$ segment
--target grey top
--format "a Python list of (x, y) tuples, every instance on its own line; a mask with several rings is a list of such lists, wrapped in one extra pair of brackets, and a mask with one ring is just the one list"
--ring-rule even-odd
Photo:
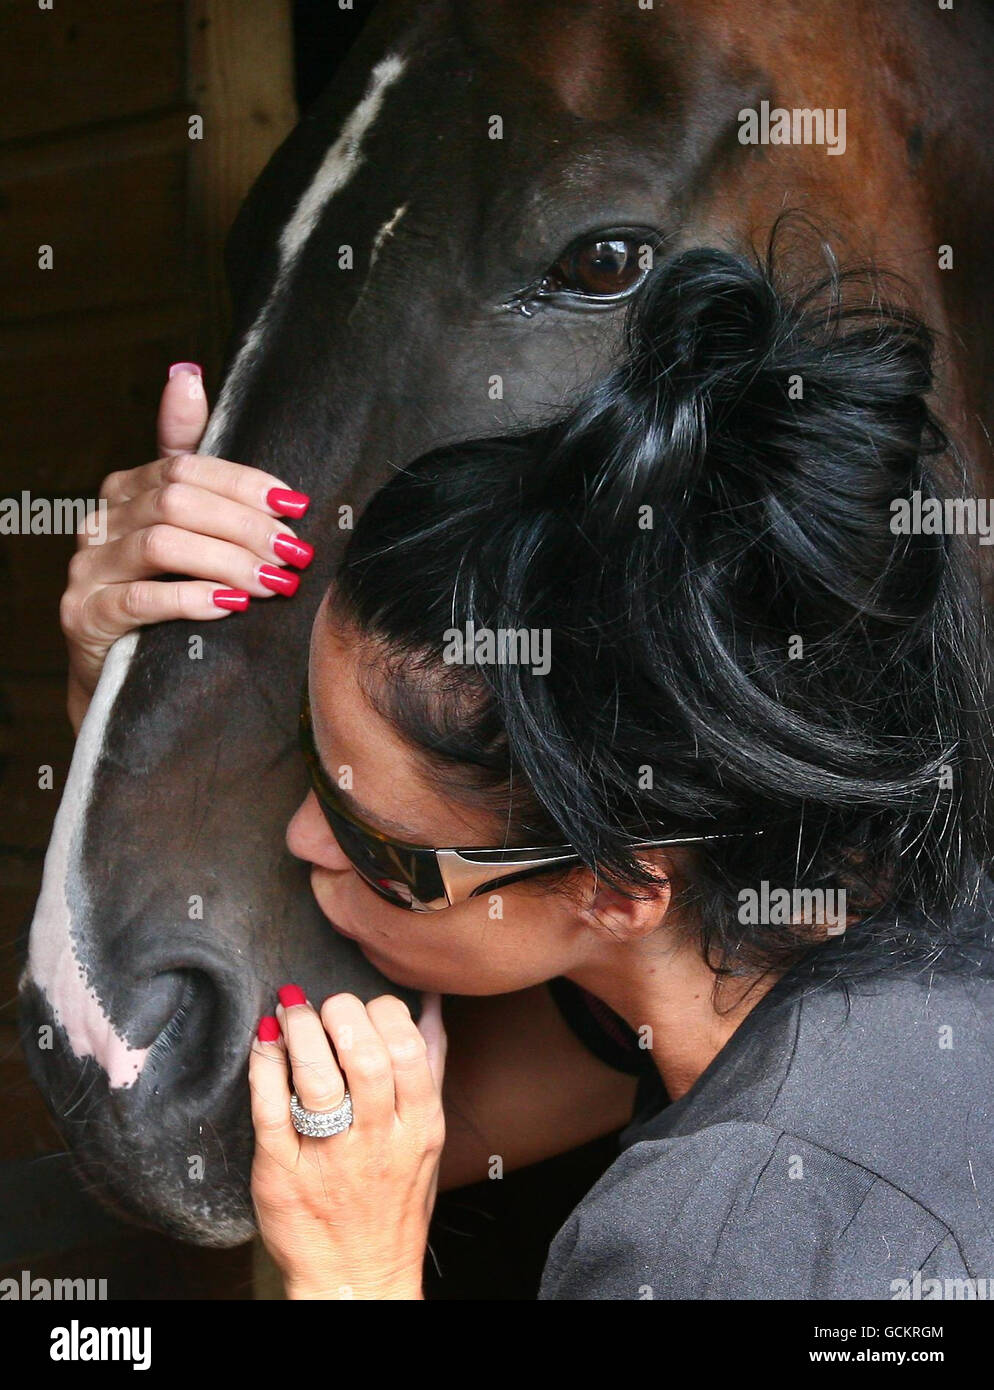
[[(987, 925), (994, 919), (989, 879), (972, 916), (983, 916), (989, 939), (971, 952), (977, 963), (965, 973), (918, 965), (841, 983), (815, 980), (795, 966), (762, 998), (686, 1095), (669, 1105), (657, 1071), (647, 1067), (618, 1158), (572, 1213), (552, 1243), (541, 1284), (539, 1299), (878, 1299), (970, 1296), (969, 1286), (926, 1281), (985, 1280), (973, 1296), (994, 1298), (994, 948)], [(844, 937), (817, 950), (845, 952)]]

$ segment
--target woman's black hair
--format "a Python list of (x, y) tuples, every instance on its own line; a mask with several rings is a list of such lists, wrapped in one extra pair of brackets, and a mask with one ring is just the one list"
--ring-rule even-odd
[[(964, 486), (962, 467), (931, 410), (933, 338), (913, 312), (884, 301), (872, 274), (834, 270), (807, 291), (791, 292), (780, 283), (772, 250), (764, 262), (712, 249), (691, 249), (654, 267), (630, 306), (621, 362), (549, 422), (435, 449), (400, 472), (371, 502), (351, 539), (333, 587), (335, 610), (374, 642), (377, 703), (454, 794), (487, 799), (507, 815), (507, 843), (569, 843), (608, 884), (638, 894), (655, 881), (629, 842), (677, 831), (763, 830), (698, 846), (681, 858), (704, 952), (716, 969), (785, 965), (811, 946), (810, 926), (748, 921), (744, 891), (845, 888), (865, 916), (845, 945), (854, 967), (908, 955), (929, 960), (955, 941), (955, 910), (991, 853), (992, 738), (990, 649), (979, 582), (961, 537), (901, 530), (899, 506), (948, 495), (939, 476)], [(523, 663), (445, 664), (446, 633), (474, 628), (548, 633), (552, 660), (546, 675)]]

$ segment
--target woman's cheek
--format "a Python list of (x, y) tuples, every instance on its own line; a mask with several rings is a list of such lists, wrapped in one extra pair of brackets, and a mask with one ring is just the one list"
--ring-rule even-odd
[(376, 965), (388, 974), (391, 964), (420, 988), (455, 988), (454, 980), (462, 981), (461, 967), (468, 967), (469, 979), (486, 976), (486, 956), (478, 960), (470, 946), (466, 926), (450, 918), (451, 908), (435, 914), (404, 914), (407, 919), (403, 924), (375, 922), (364, 936), (363, 944)]

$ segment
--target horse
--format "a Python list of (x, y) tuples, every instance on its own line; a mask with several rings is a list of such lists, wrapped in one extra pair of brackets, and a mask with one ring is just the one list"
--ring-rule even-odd
[(625, 310), (655, 259), (692, 245), (760, 247), (785, 208), (822, 224), (833, 253), (894, 270), (942, 343), (937, 405), (981, 486), (991, 474), (993, 328), (989, 302), (994, 18), (983, 6), (867, 0), (712, 0), (383, 0), (332, 81), (260, 175), (232, 226), (226, 252), (235, 313), (225, 374), (199, 450), (267, 468), (314, 498), (304, 531), (318, 552), (294, 602), (261, 604), (207, 631), (179, 622), (129, 635), (113, 647), (75, 750), (50, 843), (20, 986), (22, 1037), (28, 1061), (83, 1175), (123, 1215), (196, 1243), (231, 1246), (253, 1234), (246, 1062), (254, 1027), (282, 981), (297, 980), (314, 1000), (347, 988), (366, 998), (393, 988), (319, 914), (304, 867), (286, 853), (282, 833), (306, 786), (294, 735), (310, 625), (355, 516), (390, 473), (429, 448), (547, 417), (617, 359)]

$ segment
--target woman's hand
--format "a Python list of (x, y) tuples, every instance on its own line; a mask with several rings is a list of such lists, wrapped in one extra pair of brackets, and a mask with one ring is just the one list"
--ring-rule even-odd
[[(282, 988), (277, 1018), (262, 1019), (250, 1059), (249, 1073), (256, 1144), (252, 1173), (252, 1195), (262, 1239), (283, 1274), (288, 1298), (420, 1299), (429, 1223), (435, 1199), (445, 1129), (441, 1096), (445, 1046), (439, 995), (427, 996), (419, 1025), (415, 1025), (405, 1004), (393, 996), (378, 997), (365, 1006), (355, 996), (340, 993), (325, 1000), (319, 1016), (294, 985)], [(321, 1139), (301, 1136), (291, 1122), (289, 1064), (297, 1097), (305, 1110), (328, 1111), (341, 1105), (348, 1085), (355, 1120), (347, 1131)]]
[[(99, 494), (106, 506), (106, 537), (99, 544), (82, 529), (69, 568), (69, 582), (60, 604), (60, 620), (69, 650), (68, 714), (77, 734), (112, 643), (137, 626), (180, 618), (209, 622), (245, 608), (251, 599), (296, 592), (299, 576), (281, 565), (304, 569), (314, 553), (280, 517), (303, 515), (308, 499), (265, 471), (194, 452), (207, 424), (208, 406), (198, 366), (177, 362), (164, 389), (158, 415), (157, 446), (161, 457), (141, 467), (108, 475)], [(182, 580), (154, 577), (178, 574), (192, 576)]]

